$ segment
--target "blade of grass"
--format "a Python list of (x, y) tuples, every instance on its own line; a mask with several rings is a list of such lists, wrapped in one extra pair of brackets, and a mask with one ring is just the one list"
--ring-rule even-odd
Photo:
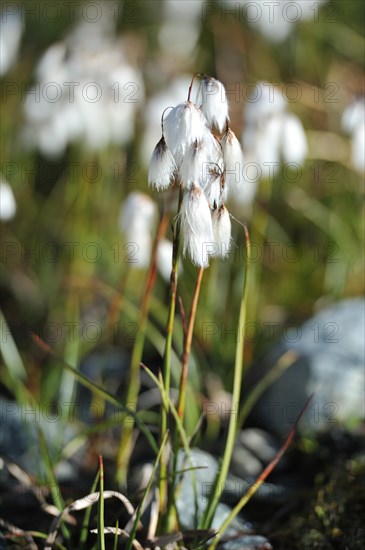
[(104, 472), (102, 455), (99, 455), (99, 493), (98, 506), (97, 521), (98, 531), (97, 535), (98, 547), (97, 545), (98, 550), (105, 550), (105, 545), (104, 522)]
[(290, 445), (293, 438), (297, 430), (298, 425), (303, 415), (307, 409), (313, 397), (313, 393), (307, 401), (297, 418), (294, 425), (282, 447), (277, 453), (274, 458), (263, 471), (259, 476), (256, 481), (247, 491), (242, 497), (238, 503), (233, 509), (221, 526), (214, 540), (207, 550), (215, 550), (224, 533), (232, 521), (258, 490), (276, 466)]
[(119, 521), (117, 518), (115, 528), (115, 533), (113, 545), (113, 550), (117, 550), (118, 545), (119, 531)]
[(163, 384), (152, 372), (148, 367), (142, 364), (142, 366), (146, 372), (151, 378), (159, 388), (161, 392), (161, 396), (163, 401), (168, 404), (170, 411), (176, 423), (177, 429), (179, 433), (183, 443), (185, 449), (188, 455), (190, 455), (190, 448), (188, 439), (181, 420), (179, 416), (176, 408), (173, 402), (170, 397), (167, 393), (165, 388)]
[[(11, 385), (10, 390), (15, 396), (18, 402), (23, 404), (32, 402), (32, 398), (25, 384), (27, 378), (27, 374), (22, 359), (12, 336), (10, 329), (4, 316), (0, 309), (0, 329), (1, 333), (0, 342), (0, 351), (4, 361)], [(10, 386), (10, 383), (5, 385)]]
[(0, 309), (0, 326), (1, 332), (0, 347), (4, 360), (11, 372), (14, 378), (23, 381), (27, 380), (27, 373), (16, 345), (14, 341), (9, 327), (3, 314)]
[[(85, 546), (88, 534), (88, 529), (90, 521), (91, 512), (92, 508), (88, 507), (85, 511), (84, 518), (82, 524), (80, 537), (79, 542), (79, 546), (80, 550), (83, 550), (84, 546)], [(94, 493), (96, 489), (100, 474), (100, 470), (98, 470), (98, 471), (95, 478), (91, 488), (91, 493)]]
[[(63, 418), (69, 418), (73, 416), (73, 411), (77, 382), (74, 376), (69, 371), (64, 371), (61, 379), (58, 393), (60, 406), (62, 407)], [(69, 364), (76, 369), (79, 360), (80, 350), (80, 342), (79, 331), (75, 331), (75, 337), (66, 339), (64, 358), (67, 364)], [(74, 292), (70, 296), (68, 307), (70, 309), (68, 316), (76, 327), (80, 315), (78, 299)], [(63, 426), (63, 432), (66, 428), (66, 422)], [(64, 435), (60, 429), (60, 438)]]
[[(49, 484), (53, 502), (59, 511), (62, 512), (65, 507), (65, 505), (59, 485), (55, 475), (52, 462), (47, 446), (44, 435), (40, 427), (37, 425), (37, 431), (39, 440), (40, 450), (42, 458), (43, 463), (45, 467), (48, 484)], [(66, 540), (70, 541), (70, 534), (69, 530), (65, 524), (62, 524), (61, 527), (62, 532)]]
[(168, 438), (168, 432), (166, 432), (163, 440), (161, 444), (159, 452), (156, 459), (154, 463), (153, 469), (148, 483), (141, 501), (136, 511), (135, 516), (135, 520), (131, 532), (130, 536), (128, 540), (126, 550), (131, 550), (133, 545), (133, 541), (136, 535), (137, 531), (143, 508), (155, 477), (155, 474), (159, 464), (161, 455), (164, 451)]
[(239, 320), (238, 324), (236, 353), (234, 375), (233, 393), (232, 397), (233, 409), (231, 412), (226, 443), (221, 466), (215, 480), (208, 504), (201, 520), (200, 527), (204, 529), (210, 528), (221, 494), (228, 472), (233, 450), (238, 423), (238, 405), (240, 398), (243, 371), (244, 331), (246, 321), (250, 268), (250, 239), (248, 229), (244, 225), (246, 245), (246, 260), (243, 293), (241, 302)]
[(39, 440), (40, 450), (41, 455), (43, 463), (45, 467), (46, 471), (47, 480), (50, 486), (50, 490), (54, 504), (60, 512), (64, 509), (65, 505), (58, 483), (54, 473), (52, 461), (48, 450), (44, 435), (40, 427), (37, 425), (37, 431)]

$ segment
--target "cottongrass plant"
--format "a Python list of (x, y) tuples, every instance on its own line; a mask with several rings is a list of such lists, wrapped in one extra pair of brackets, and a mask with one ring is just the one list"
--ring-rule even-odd
[[(164, 390), (169, 396), (170, 386), (170, 360), (176, 300), (177, 274), (180, 240), (182, 241), (182, 253), (199, 268), (188, 319), (184, 334), (184, 344), (177, 410), (180, 421), (184, 421), (188, 367), (197, 307), (204, 270), (208, 267), (212, 257), (226, 258), (231, 248), (231, 219), (225, 203), (229, 194), (240, 186), (243, 162), (243, 154), (238, 140), (230, 127), (227, 97), (223, 84), (212, 77), (202, 76), (198, 97), (195, 103), (190, 99), (196, 74), (190, 84), (187, 101), (165, 110), (162, 115), (162, 135), (153, 152), (148, 175), (149, 186), (158, 191), (175, 187), (179, 189), (178, 213), (175, 219), (170, 301), (162, 376)], [(161, 453), (159, 490), (160, 506), (160, 531), (173, 530), (175, 520), (174, 495), (177, 465), (177, 454), (180, 443), (178, 431), (172, 429), (172, 481), (168, 482), (168, 453)], [(227, 474), (233, 448), (236, 420), (233, 415), (221, 472), (218, 487)], [(237, 351), (234, 386), (234, 397), (238, 402), (242, 376), (242, 343)], [(204, 528), (209, 529), (219, 498), (218, 489), (208, 506), (203, 522)], [(165, 399), (161, 411), (161, 444), (165, 439), (168, 427), (169, 402)], [(246, 306), (248, 277), (246, 270), (244, 299), (242, 303), (240, 319), (242, 325)]]
[[(78, 547), (85, 547), (92, 505), (98, 502), (97, 517), (97, 528), (90, 531), (97, 534), (97, 548), (106, 548), (105, 534), (113, 535), (116, 549), (120, 538), (125, 541), (127, 550), (142, 547), (137, 538), (141, 519), (153, 496), (149, 495), (158, 474), (158, 488), (154, 488), (154, 501), (147, 538), (156, 547), (166, 547), (166, 540), (173, 542), (185, 538), (182, 532), (167, 536), (175, 532), (179, 524), (175, 502), (175, 493), (184, 471), (178, 471), (178, 451), (183, 448), (189, 461), (193, 435), (190, 439), (184, 427), (184, 418), (189, 360), (202, 277), (211, 257), (225, 258), (231, 245), (231, 217), (225, 205), (226, 197), (237, 182), (232, 180), (227, 185), (227, 166), (234, 167), (243, 157), (229, 123), (227, 105), (223, 105), (221, 113), (217, 112), (217, 97), (213, 98), (216, 109), (190, 102), (191, 84), (187, 102), (172, 109), (162, 124), (162, 137), (153, 154), (148, 183), (158, 190), (171, 188), (171, 194), (179, 190), (178, 210), (173, 228), (171, 286), (162, 371), (157, 377), (142, 361), (142, 357), (151, 296), (156, 275), (159, 243), (163, 242), (168, 222), (167, 214), (162, 214), (151, 251), (150, 266), (147, 276), (139, 314), (139, 328), (132, 354), (128, 392), (126, 404), (96, 384), (86, 376), (60, 358), (64, 368), (73, 373), (77, 380), (121, 412), (123, 420), (123, 427), (117, 459), (117, 482), (124, 485), (131, 456), (134, 425), (143, 435), (156, 456), (141, 502), (135, 509), (122, 493), (104, 490), (103, 460), (101, 456), (99, 472), (89, 495), (66, 506), (58, 497), (59, 491), (44, 437), (40, 432), (41, 450), (53, 491), (53, 500), (59, 509), (46, 540), (46, 548), (53, 548), (59, 528), (66, 542), (70, 537), (70, 532), (64, 521), (68, 512), (86, 509)], [(234, 407), (230, 415), (228, 430), (221, 463), (205, 511), (196, 520), (197, 531), (192, 534), (211, 540), (209, 550), (216, 548), (229, 524), (263, 483), (287, 448), (295, 433), (296, 425), (280, 451), (230, 513), (217, 532), (210, 530), (228, 473), (236, 435), (242, 421), (238, 407)], [(184, 335), (180, 380), (177, 404), (170, 394), (171, 356), (177, 289), (180, 243), (183, 252), (198, 267), (196, 281), (188, 318), (182, 310)], [(162, 397), (159, 449), (151, 431), (143, 421), (140, 413), (128, 405), (137, 401), (139, 390), (139, 376), (141, 366), (154, 382)], [(250, 240), (248, 230), (244, 225), (246, 248), (242, 296), (236, 336), (243, 334), (246, 321), (250, 279)], [(104, 501), (112, 497), (121, 500), (130, 516), (128, 523), (120, 530), (118, 519), (114, 525), (106, 526), (104, 519)], [(232, 397), (232, 403), (240, 403), (243, 367), (244, 337), (237, 338)], [(222, 84), (204, 76), (202, 80), (202, 97), (210, 101), (209, 89), (217, 89), (223, 102)], [(32, 339), (47, 353), (56, 356), (49, 346), (37, 336)], [(197, 499), (197, 487), (193, 484), (192, 491)], [(173, 133), (171, 119), (175, 125), (176, 135)], [(94, 491), (99, 481), (99, 492)], [(199, 429), (199, 421), (194, 433)]]

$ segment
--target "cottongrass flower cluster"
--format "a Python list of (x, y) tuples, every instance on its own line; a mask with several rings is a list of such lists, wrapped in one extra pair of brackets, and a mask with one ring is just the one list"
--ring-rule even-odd
[(180, 189), (182, 196), (181, 206), (178, 218), (183, 242), (183, 253), (188, 256), (195, 265), (204, 268), (208, 267), (210, 257), (218, 257), (225, 258), (229, 252), (231, 243), (231, 226), (230, 217), (225, 205), (229, 191), (241, 185), (240, 175), (242, 171), (243, 155), (238, 141), (229, 125), (228, 105), (224, 85), (212, 77), (203, 76), (198, 99), (194, 104), (190, 98), (194, 78), (191, 84), (187, 101), (165, 110), (162, 119), (162, 136), (154, 150), (150, 164), (148, 177), (149, 185), (158, 191), (165, 190), (176, 184)]

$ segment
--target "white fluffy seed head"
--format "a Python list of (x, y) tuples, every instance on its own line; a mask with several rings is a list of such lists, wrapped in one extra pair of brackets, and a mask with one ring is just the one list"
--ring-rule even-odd
[(208, 190), (211, 184), (215, 178), (223, 173), (224, 169), (224, 163), (221, 145), (210, 131), (204, 135), (202, 142), (202, 146), (204, 150), (205, 157), (205, 161), (202, 165), (202, 170), (198, 182), (204, 191)]
[(218, 165), (213, 165), (209, 165), (207, 172), (211, 175), (210, 176), (209, 182), (205, 185), (204, 190), (205, 195), (209, 204), (212, 209), (214, 209), (222, 205), (225, 201), (227, 197), (227, 189), (225, 185), (224, 173)]
[(207, 177), (207, 171), (209, 164), (209, 162), (206, 149), (203, 141), (196, 141), (189, 146), (181, 164), (180, 173), (180, 178), (183, 188), (190, 188), (192, 184), (199, 184), (202, 188)]
[(225, 183), (228, 190), (239, 188), (243, 182), (243, 173), (244, 159), (242, 150), (239, 142), (233, 131), (228, 127), (222, 138), (221, 143), (223, 152), (223, 156), (225, 164)]
[(216, 137), (210, 132), (206, 133), (203, 138), (203, 143), (206, 151), (206, 155), (208, 159), (209, 163), (217, 165), (222, 172), (224, 168), (223, 150), (220, 143)]
[(204, 76), (202, 83), (202, 104), (201, 108), (207, 120), (209, 125), (212, 129), (216, 129), (222, 134), (229, 119), (228, 110), (228, 103), (225, 88), (221, 82), (211, 77)]
[(148, 183), (158, 191), (163, 190), (168, 188), (172, 182), (177, 169), (173, 155), (168, 148), (164, 137), (162, 137), (156, 146), (153, 152), (149, 167), (148, 176)]
[(227, 209), (223, 204), (221, 207), (214, 210), (212, 214), (212, 221), (214, 240), (216, 246), (214, 251), (212, 255), (223, 258), (225, 258), (229, 253), (231, 245), (231, 223), (229, 214)]
[(201, 110), (190, 101), (175, 106), (168, 114), (164, 120), (164, 133), (168, 147), (172, 153), (178, 167), (180, 166), (188, 147), (196, 141), (200, 142), (207, 129), (207, 122)]
[(211, 212), (207, 201), (203, 192), (200, 187), (196, 185), (192, 185), (185, 195), (183, 199), (181, 211), (181, 233), (183, 237), (183, 254), (188, 255), (193, 263), (198, 266), (206, 268), (209, 264), (209, 258), (210, 248), (214, 242)]

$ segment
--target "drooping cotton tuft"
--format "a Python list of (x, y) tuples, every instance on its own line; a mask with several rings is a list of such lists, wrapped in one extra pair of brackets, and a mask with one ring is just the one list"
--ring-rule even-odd
[(164, 120), (164, 133), (167, 145), (173, 155), (178, 166), (179, 167), (189, 146), (196, 141), (200, 142), (207, 129), (207, 122), (201, 110), (190, 101), (175, 106), (168, 114)]
[(212, 212), (212, 220), (214, 240), (216, 247), (216, 249), (212, 255), (223, 258), (227, 256), (230, 250), (231, 244), (231, 223), (229, 213), (226, 207), (223, 205)]
[(182, 203), (181, 214), (181, 233), (183, 237), (183, 254), (188, 255), (193, 263), (198, 266), (206, 268), (209, 264), (209, 255), (214, 244), (211, 212), (207, 201), (203, 192), (200, 187), (196, 185), (192, 185), (185, 195)]
[(223, 152), (223, 156), (225, 164), (225, 183), (228, 189), (228, 190), (238, 188), (243, 182), (243, 178), (244, 158), (240, 143), (232, 130), (228, 127), (222, 138), (221, 143)]
[(148, 182), (150, 186), (154, 187), (157, 191), (167, 189), (171, 184), (177, 169), (174, 158), (167, 146), (164, 136), (162, 137), (156, 146), (153, 152), (149, 168), (148, 177)]
[(212, 209), (222, 205), (226, 201), (227, 195), (226, 188), (224, 178), (224, 174), (217, 165), (213, 165), (210, 169), (211, 177), (209, 182), (204, 188), (204, 193), (207, 199), (209, 204)]
[(223, 153), (221, 145), (218, 139), (209, 131), (208, 133), (204, 134), (203, 139), (204, 146), (206, 149), (206, 153), (208, 158), (210, 162), (218, 164), (222, 169), (224, 164), (223, 159)]
[(211, 77), (204, 76), (202, 83), (202, 104), (201, 108), (211, 128), (216, 129), (222, 134), (229, 120), (228, 109), (228, 103), (225, 88), (221, 82)]
[(188, 188), (193, 184), (198, 184), (203, 187), (207, 176), (207, 172), (209, 165), (206, 148), (205, 149), (203, 141), (195, 141), (187, 150), (182, 162), (180, 170), (180, 176), (181, 182), (184, 188)]

